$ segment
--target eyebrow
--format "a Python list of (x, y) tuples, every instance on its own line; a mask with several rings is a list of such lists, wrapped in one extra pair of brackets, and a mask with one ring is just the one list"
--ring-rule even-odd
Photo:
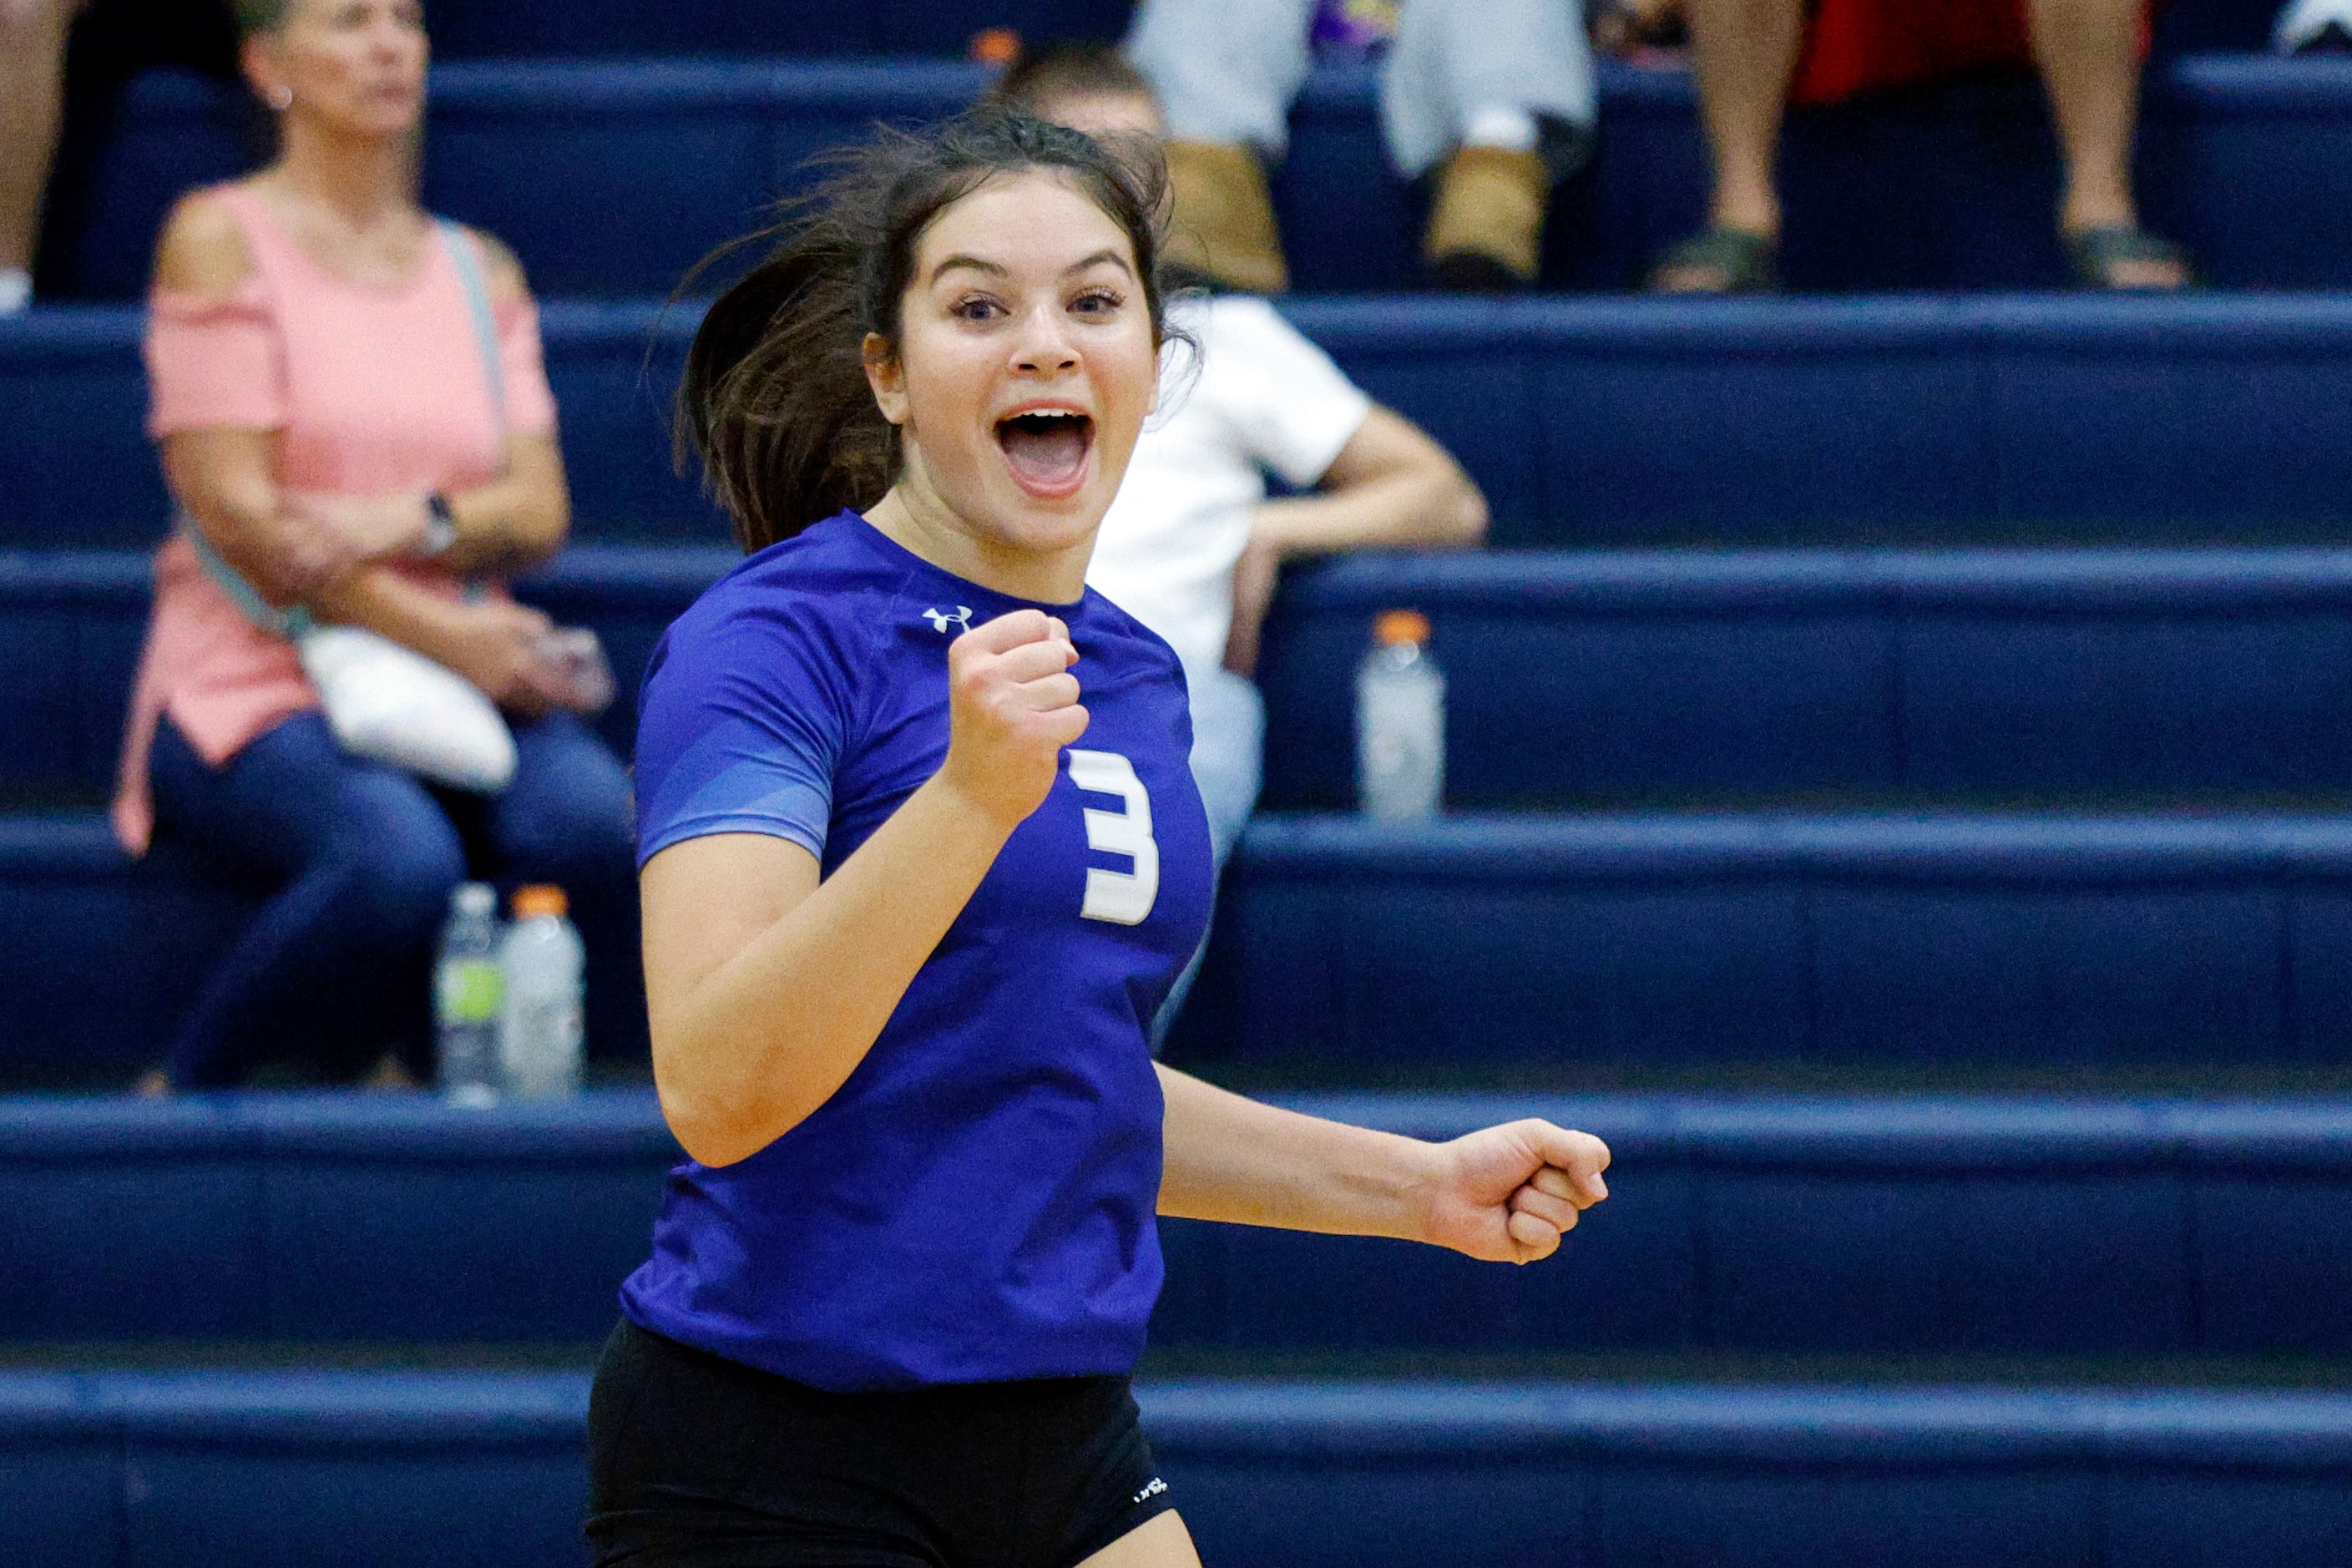
[[(959, 253), (944, 258), (932, 269), (931, 280), (935, 282), (950, 271), (961, 268), (979, 271), (1001, 278), (1010, 276), (1009, 269), (1003, 266), (971, 255)], [(1117, 266), (1132, 277), (1133, 268), (1117, 249), (1107, 247), (1085, 258), (1064, 269), (1064, 277), (1075, 275), (1100, 264), (1108, 263)]]

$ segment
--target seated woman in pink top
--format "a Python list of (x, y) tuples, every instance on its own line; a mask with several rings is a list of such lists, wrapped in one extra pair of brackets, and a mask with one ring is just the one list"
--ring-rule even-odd
[[(549, 622), (500, 595), (467, 596), (461, 586), (548, 557), (565, 539), (569, 505), (530, 299), (513, 258), (488, 237), (435, 225), (415, 201), (415, 153), (428, 52), (416, 0), (240, 0), (247, 76), (280, 120), (281, 155), (255, 177), (184, 198), (161, 239), (147, 350), (153, 433), (184, 520), (267, 599), (389, 637), (462, 674), (506, 710), (520, 760), (512, 784), (495, 798), (445, 790), (339, 750), (290, 643), (251, 624), (205, 571), (184, 531), (158, 554), (156, 603), (128, 732), (115, 824), (134, 852), (159, 831), (283, 882), (195, 1003), (151, 1089), (230, 1086), (263, 1058), (299, 1058), (336, 1077), (415, 1075), (427, 1061), (430, 952), (453, 887), (469, 873), (565, 885), (590, 949), (590, 1035), (609, 1048), (644, 1027), (635, 978), (631, 806), (625, 770), (572, 712), (574, 687), (542, 646)], [(469, 264), (486, 282), (496, 330), (497, 374), (488, 362), (463, 277)]]

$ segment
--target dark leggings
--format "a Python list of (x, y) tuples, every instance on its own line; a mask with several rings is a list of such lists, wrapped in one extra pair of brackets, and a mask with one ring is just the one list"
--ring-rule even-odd
[(603, 1056), (643, 1050), (644, 1016), (637, 948), (630, 783), (620, 763), (578, 720), (564, 714), (515, 728), (519, 764), (511, 785), (496, 798), (431, 788), (404, 772), (353, 757), (338, 747), (321, 714), (298, 714), (257, 738), (218, 770), (205, 763), (167, 718), (158, 729), (151, 767), (159, 833), (281, 883), (209, 979), (170, 1047), (169, 1073), (176, 1089), (235, 1087), (262, 1060), (297, 1058), (334, 1077), (354, 1077), (392, 1050), (421, 1076), (430, 1068), (429, 974), (433, 950), (454, 887), (471, 873), (503, 884), (550, 881), (565, 887), (587, 949), (590, 1048)]

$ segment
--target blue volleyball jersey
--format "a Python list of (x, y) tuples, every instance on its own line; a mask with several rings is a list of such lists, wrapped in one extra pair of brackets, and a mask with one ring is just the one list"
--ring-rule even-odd
[(722, 1356), (832, 1390), (1127, 1372), (1135, 1364), (1163, 1274), (1155, 1226), (1164, 1109), (1147, 1045), (1147, 1026), (1206, 925), (1212, 894), (1208, 826), (1189, 771), (1190, 720), (1179, 662), (1159, 637), (1090, 589), (1076, 605), (1028, 605), (947, 574), (846, 511), (739, 564), (667, 631), (646, 676), (636, 763), (641, 861), (686, 838), (737, 831), (781, 836), (810, 848), (829, 876), (942, 763), (949, 739), (947, 647), (964, 629), (1021, 607), (1043, 608), (1069, 625), (1088, 724), (1042, 805), (1015, 831), (858, 1068), (817, 1111), (758, 1153), (721, 1169), (686, 1160), (672, 1172), (649, 1259), (623, 1286), (623, 1310), (639, 1325)]

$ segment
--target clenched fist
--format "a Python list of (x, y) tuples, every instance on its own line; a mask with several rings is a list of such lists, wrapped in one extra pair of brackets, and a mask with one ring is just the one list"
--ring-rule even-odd
[(1437, 1147), (1443, 1173), (1431, 1196), (1428, 1240), (1484, 1260), (1527, 1263), (1550, 1256), (1583, 1210), (1604, 1200), (1609, 1193), (1601, 1174), (1612, 1160), (1608, 1146), (1598, 1138), (1537, 1119), (1485, 1129)]
[(1068, 671), (1078, 657), (1065, 623), (1036, 609), (1023, 609), (999, 617), (959, 636), (948, 649), (951, 740), (940, 776), (1010, 831), (1043, 803), (1058, 773), (1060, 752), (1084, 735), (1089, 721), (1077, 679)]

